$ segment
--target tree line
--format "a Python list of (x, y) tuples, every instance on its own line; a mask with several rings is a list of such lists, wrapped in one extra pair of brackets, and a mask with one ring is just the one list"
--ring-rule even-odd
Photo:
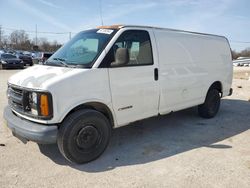
[[(54, 40), (53, 42), (49, 42), (45, 37), (41, 37), (36, 39), (30, 39), (29, 35), (23, 30), (16, 30), (11, 33), (8, 35), (3, 35), (3, 32), (0, 27), (0, 49), (4, 48), (7, 49), (19, 50), (32, 51), (44, 51), (51, 52), (55, 51), (61, 47), (63, 45)], [(237, 59), (239, 57), (250, 57), (250, 47), (237, 53), (235, 50), (232, 50), (232, 55), (233, 59)]]
[(46, 37), (42, 37), (31, 39), (30, 39), (29, 35), (23, 30), (16, 30), (14, 31), (8, 35), (3, 35), (3, 31), (0, 32), (0, 49), (11, 49), (15, 50), (34, 51), (44, 51), (51, 52), (55, 51), (63, 45), (59, 43), (55, 40), (53, 42), (49, 42)]
[(232, 56), (234, 60), (238, 58), (239, 57), (250, 57), (250, 46), (249, 48), (245, 48), (247, 49), (240, 51), (242, 52), (237, 52), (234, 50), (232, 50)]

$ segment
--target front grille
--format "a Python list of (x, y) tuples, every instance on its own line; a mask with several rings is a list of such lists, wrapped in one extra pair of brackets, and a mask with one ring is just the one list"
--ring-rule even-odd
[(23, 90), (19, 88), (11, 86), (9, 86), (8, 89), (8, 93), (9, 105), (15, 110), (22, 113), (23, 111), (24, 113), (26, 109), (27, 111), (27, 104), (26, 106), (27, 101), (27, 97), (28, 97), (26, 92)]
[[(40, 103), (38, 99), (38, 104), (33, 104), (32, 96), (32, 92), (36, 92), (39, 98), (41, 94), (42, 94), (46, 92), (35, 91), (30, 89), (23, 89), (13, 85), (8, 85), (7, 96), (8, 94), (8, 101), (9, 105), (14, 111), (26, 116), (28, 116), (37, 119), (41, 119), (48, 120), (52, 118), (53, 116), (53, 109), (51, 105), (51, 108), (48, 110), (50, 111), (50, 115), (48, 116), (42, 116), (39, 108), (37, 110), (37, 106), (40, 106)], [(48, 95), (49, 97), (49, 103), (52, 104), (52, 98), (51, 94), (45, 93)]]

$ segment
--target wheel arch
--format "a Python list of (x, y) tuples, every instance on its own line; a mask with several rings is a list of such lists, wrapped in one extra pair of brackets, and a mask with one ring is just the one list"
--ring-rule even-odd
[(207, 91), (207, 94), (209, 90), (214, 89), (218, 90), (220, 92), (221, 98), (223, 95), (223, 86), (221, 82), (220, 81), (216, 81), (212, 83)]
[(111, 110), (106, 104), (99, 102), (87, 102), (82, 104), (81, 104), (77, 106), (70, 110), (64, 118), (63, 121), (71, 114), (75, 112), (76, 111), (83, 109), (93, 109), (97, 111), (102, 113), (109, 121), (111, 125), (112, 128), (116, 127), (115, 126), (115, 121), (114, 116)]
[(209, 88), (208, 90), (213, 89), (217, 89), (220, 93), (222, 97), (223, 91), (223, 87), (221, 82), (219, 81), (215, 81)]

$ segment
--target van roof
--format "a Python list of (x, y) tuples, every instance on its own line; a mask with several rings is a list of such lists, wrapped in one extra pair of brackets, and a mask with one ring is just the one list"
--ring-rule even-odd
[(134, 28), (132, 27), (141, 28), (149, 28), (165, 30), (171, 31), (182, 32), (193, 34), (204, 35), (219, 37), (226, 38), (224, 39), (228, 40), (225, 36), (213, 34), (204, 33), (198, 32), (190, 31), (175, 29), (159, 27), (150, 26), (136, 25), (128, 25), (118, 24), (114, 24), (116, 25), (103, 26), (99, 26), (96, 28), (101, 29), (118, 29), (130, 27), (131, 29), (131, 27)]

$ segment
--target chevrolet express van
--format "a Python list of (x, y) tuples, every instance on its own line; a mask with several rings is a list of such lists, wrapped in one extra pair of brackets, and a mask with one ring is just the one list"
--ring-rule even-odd
[(199, 116), (206, 118), (213, 118), (219, 110), (221, 98), (232, 93), (232, 61), (230, 47), (227, 39), (221, 36), (169, 29), (141, 26), (120, 25), (87, 30), (79, 33), (50, 57), (44, 65), (37, 65), (24, 70), (14, 75), (9, 79), (7, 92), (9, 104), (3, 112), (8, 126), (12, 131), (13, 135), (24, 141), (32, 141), (42, 144), (57, 144), (62, 155), (70, 161), (77, 163), (84, 163), (94, 160), (103, 153), (108, 144), (112, 129), (129, 124), (133, 122), (154, 116), (161, 115), (195, 106), (198, 106)]

